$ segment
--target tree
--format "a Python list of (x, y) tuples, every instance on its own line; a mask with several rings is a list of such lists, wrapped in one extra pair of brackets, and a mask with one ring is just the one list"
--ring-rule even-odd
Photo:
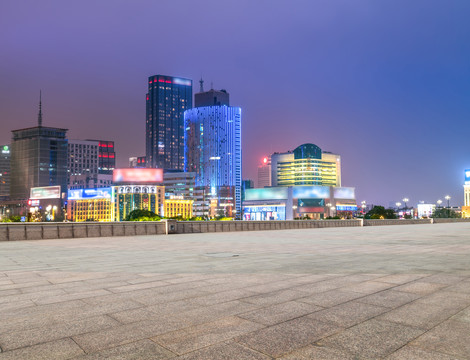
[(142, 210), (138, 209), (130, 212), (128, 216), (125, 219), (125, 221), (157, 221), (161, 220), (161, 217), (154, 213), (148, 210)]
[(386, 209), (382, 206), (374, 206), (365, 216), (366, 219), (396, 219), (396, 215), (393, 209)]
[(434, 212), (431, 217), (434, 218), (459, 218), (462, 216), (461, 215), (456, 213), (456, 212), (451, 209), (447, 208), (436, 208)]

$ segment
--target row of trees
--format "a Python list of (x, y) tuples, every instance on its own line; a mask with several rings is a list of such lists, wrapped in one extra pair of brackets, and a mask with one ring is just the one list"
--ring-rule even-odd
[[(382, 206), (374, 206), (369, 212), (365, 214), (365, 219), (396, 219), (397, 217), (395, 211), (392, 209), (386, 209)], [(447, 208), (436, 208), (431, 218), (459, 218), (461, 214), (457, 214), (457, 213), (451, 209)], [(411, 218), (411, 215), (405, 215), (405, 217)]]

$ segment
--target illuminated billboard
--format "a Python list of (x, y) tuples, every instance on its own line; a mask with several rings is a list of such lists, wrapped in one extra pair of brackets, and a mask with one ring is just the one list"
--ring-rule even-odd
[(334, 190), (334, 198), (337, 199), (349, 199), (354, 200), (355, 198), (355, 188), (351, 187), (335, 187)]
[(465, 184), (470, 184), (470, 169), (466, 169), (465, 172)]
[(116, 184), (152, 184), (159, 183), (163, 182), (163, 169), (139, 168), (127, 168), (123, 169), (115, 169), (113, 172), (113, 182)]
[(59, 186), (49, 186), (47, 187), (39, 187), (31, 188), (30, 195), (30, 199), (52, 199), (61, 198), (61, 187)]
[(106, 188), (83, 189), (76, 189), (68, 190), (68, 200), (81, 200), (102, 199), (112, 199), (112, 187), (104, 187)]
[(293, 198), (300, 199), (322, 199), (329, 198), (330, 194), (329, 187), (325, 186), (294, 186), (293, 189)]
[(274, 187), (272, 188), (268, 188), (246, 189), (245, 192), (245, 200), (269, 200), (288, 199), (288, 187)]

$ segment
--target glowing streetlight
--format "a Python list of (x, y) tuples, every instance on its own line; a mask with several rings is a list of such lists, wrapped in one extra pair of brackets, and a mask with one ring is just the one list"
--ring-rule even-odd
[(404, 201), (405, 209), (407, 209), (407, 203), (409, 200), (409, 199), (405, 197), (405, 198), (402, 199), (403, 203)]

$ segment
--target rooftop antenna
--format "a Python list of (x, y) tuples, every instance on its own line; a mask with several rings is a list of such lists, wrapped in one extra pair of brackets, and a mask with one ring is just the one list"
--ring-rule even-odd
[(213, 82), (211, 80), (211, 90), (213, 90)]
[(204, 82), (202, 78), (202, 76), (199, 82), (200, 84), (200, 91), (201, 93), (204, 92), (203, 86)]
[(41, 127), (42, 127), (42, 98), (41, 89), (40, 92), (40, 100), (39, 105), (38, 122), (38, 126)]

